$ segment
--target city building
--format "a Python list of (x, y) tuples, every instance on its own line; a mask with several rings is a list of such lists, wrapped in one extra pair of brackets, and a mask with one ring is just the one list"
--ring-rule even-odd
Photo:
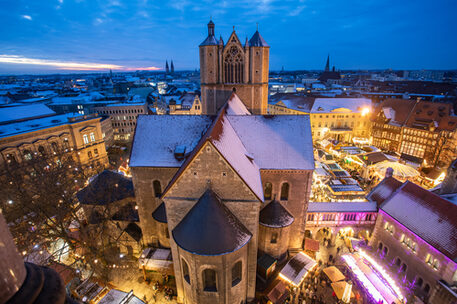
[(371, 240), (369, 244), (375, 253), (375, 257), (385, 264), (398, 282), (402, 282), (402, 286), (409, 288), (426, 303), (440, 303), (445, 304), (457, 303), (457, 208), (456, 204), (409, 181), (402, 183), (391, 177), (387, 177), (366, 197), (371, 201), (376, 202), (379, 207), (378, 215)]
[(201, 96), (203, 108), (203, 114), (215, 114), (224, 104), (234, 91), (237, 94), (248, 109), (254, 114), (267, 114), (268, 98), (269, 60), (269, 47), (257, 30), (248, 42), (247, 38), (243, 46), (234, 30), (225, 44), (222, 38), (218, 39), (215, 36), (215, 25), (211, 20), (208, 24), (208, 37), (199, 45), (200, 53), (200, 70)]
[(294, 255), (303, 249), (305, 216), (311, 186), (314, 164), (309, 116), (252, 116), (237, 95), (233, 92), (231, 97), (216, 116), (161, 116), (157, 115), (139, 116), (130, 161), (144, 243), (171, 247), (179, 303), (242, 303), (255, 297), (257, 252), (266, 253), (281, 260)]
[(169, 114), (174, 115), (202, 115), (202, 104), (198, 95), (194, 93), (186, 93), (174, 99), (168, 99), (168, 104)]
[(106, 106), (102, 107), (96, 107), (91, 110), (101, 115), (109, 116), (111, 123), (113, 131), (113, 135), (114, 141), (128, 141), (132, 140), (136, 125), (138, 115), (143, 114), (148, 114), (148, 104), (144, 102), (136, 103), (119, 103)]
[[(29, 106), (14, 107), (2, 109), (0, 123), (0, 150), (1, 156), (0, 163), (4, 165), (15, 162), (22, 163), (40, 155), (51, 154), (56, 154), (62, 152), (74, 153), (76, 161), (82, 164), (91, 164), (103, 167), (109, 164), (100, 122), (102, 118), (95, 114), (91, 115), (65, 114), (57, 115), (44, 105), (31, 105)], [(11, 117), (16, 117), (17, 113), (21, 113), (17, 120), (11, 120)]]
[(443, 168), (447, 167), (457, 155), (456, 145), (457, 143), (457, 117), (453, 113), (452, 104), (447, 103), (431, 102), (419, 100), (388, 99), (381, 102), (379, 106), (375, 108), (372, 118), (372, 128), (373, 144), (383, 150), (398, 152), (408, 158), (408, 156), (416, 158), (419, 163), (425, 167), (433, 167), (435, 166)]

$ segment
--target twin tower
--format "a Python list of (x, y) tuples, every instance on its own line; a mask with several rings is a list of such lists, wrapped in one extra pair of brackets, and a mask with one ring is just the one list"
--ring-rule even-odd
[(265, 41), (257, 30), (249, 41), (247, 37), (243, 47), (234, 29), (225, 45), (221, 36), (218, 40), (215, 36), (215, 25), (211, 20), (208, 24), (208, 37), (199, 45), (200, 59), (201, 97), (203, 114), (216, 114), (218, 110), (227, 100), (234, 90), (252, 114), (267, 114), (268, 96), (269, 62), (269, 47)]

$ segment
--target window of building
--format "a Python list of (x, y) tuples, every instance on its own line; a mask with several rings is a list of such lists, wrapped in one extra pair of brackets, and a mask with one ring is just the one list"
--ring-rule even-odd
[(270, 243), (275, 244), (277, 243), (278, 233), (274, 232), (271, 234), (271, 236)]
[(30, 151), (31, 150), (24, 150), (23, 152), (23, 156), (24, 160), (26, 160), (27, 161), (32, 159), (32, 155)]
[(400, 267), (401, 263), (401, 259), (397, 257), (395, 263), (396, 266), (399, 267)]
[(86, 134), (83, 135), (83, 140), (84, 144), (88, 144), (89, 142), (88, 135)]
[(51, 145), (52, 150), (54, 153), (55, 155), (58, 151), (58, 146), (56, 142), (52, 142)]
[(350, 213), (352, 214), (344, 214), (344, 221), (355, 221), (356, 219), (356, 214), (354, 213)]
[(322, 221), (334, 221), (335, 219), (335, 214), (330, 213), (328, 214), (324, 214), (322, 218)]
[(44, 147), (40, 145), (38, 148), (38, 152), (41, 153), (39, 154), (43, 156), (46, 155), (46, 152)]
[(183, 276), (184, 280), (189, 284), (190, 284), (190, 276), (189, 269), (188, 265), (184, 259), (182, 259)]
[(416, 243), (408, 237), (406, 237), (403, 233), (400, 239), (400, 242), (408, 247), (411, 251), (416, 252), (417, 250), (417, 243)]
[(98, 156), (98, 149), (94, 149), (94, 155), (97, 156)]
[(420, 277), (418, 277), (417, 280), (416, 280), (414, 285), (420, 288), (421, 287), (423, 283), (423, 279)]
[(378, 250), (382, 250), (383, 247), (383, 243), (381, 242), (379, 242), (378, 246)]
[(427, 254), (426, 261), (427, 264), (433, 268), (433, 269), (438, 270), (439, 266), (439, 262), (438, 259), (433, 256), (429, 254)]
[(426, 284), (424, 288), (424, 291), (427, 296), (430, 290), (430, 285), (428, 284)]
[(383, 254), (384, 256), (387, 255), (388, 251), (388, 248), (385, 246), (383, 249)]
[(93, 142), (95, 141), (95, 136), (93, 132), (91, 133), (90, 134), (90, 141)]
[(400, 270), (401, 270), (401, 272), (405, 273), (407, 269), (407, 265), (404, 263), (403, 263)]
[(154, 193), (155, 197), (160, 197), (161, 195), (162, 194), (160, 181), (156, 180), (153, 181), (153, 185)]
[(270, 182), (266, 182), (264, 188), (264, 196), (265, 200), (271, 200), (272, 196), (272, 184)]
[(93, 158), (92, 157), (92, 152), (90, 151), (89, 150), (87, 154), (89, 159)]
[(314, 221), (314, 214), (308, 214), (307, 219), (309, 221)]
[(371, 221), (372, 219), (372, 214), (370, 213), (371, 214), (366, 214), (365, 219), (365, 221)]
[(384, 229), (390, 233), (392, 234), (394, 233), (394, 229), (393, 225), (388, 222), (385, 222)]
[(232, 287), (237, 285), (241, 282), (242, 278), (242, 263), (243, 262), (239, 261), (232, 267)]
[(280, 199), (283, 200), (288, 200), (289, 192), (289, 184), (287, 183), (283, 183), (281, 187), (281, 192)]
[(203, 272), (203, 281), (204, 291), (215, 292), (217, 291), (216, 278), (216, 271), (212, 269), (205, 269)]

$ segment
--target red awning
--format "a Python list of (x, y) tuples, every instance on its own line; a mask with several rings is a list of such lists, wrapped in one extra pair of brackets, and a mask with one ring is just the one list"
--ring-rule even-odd
[(306, 238), (305, 241), (305, 250), (315, 251), (319, 251), (319, 241), (308, 238)]

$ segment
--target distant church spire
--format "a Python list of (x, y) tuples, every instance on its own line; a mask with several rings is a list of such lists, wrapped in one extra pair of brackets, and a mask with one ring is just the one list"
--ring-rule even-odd
[(325, 68), (325, 71), (328, 71), (326, 72), (330, 71), (329, 58), (329, 53), (327, 59), (327, 60)]
[(169, 73), (169, 67), (168, 62), (166, 59), (166, 64), (165, 69), (166, 73)]
[(171, 64), (170, 67), (171, 73), (174, 73), (174, 67), (173, 60), (171, 60)]

